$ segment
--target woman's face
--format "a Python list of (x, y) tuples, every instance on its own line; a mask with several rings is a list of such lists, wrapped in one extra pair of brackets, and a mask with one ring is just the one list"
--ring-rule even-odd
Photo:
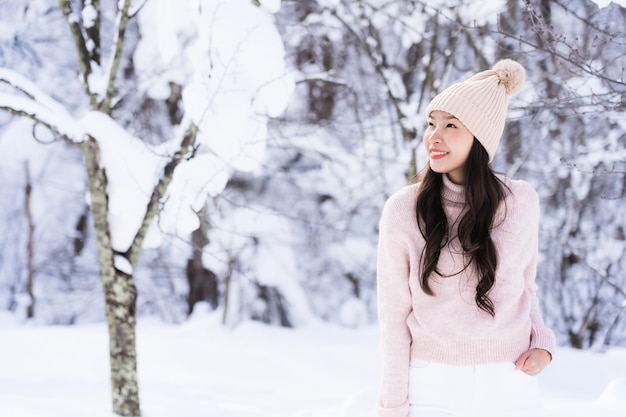
[(424, 144), (429, 156), (430, 166), (432, 170), (438, 173), (446, 173), (452, 182), (459, 184), (463, 183), (466, 162), (474, 141), (474, 136), (457, 118), (447, 112), (439, 111), (434, 111), (428, 116), (427, 125), (423, 138)]

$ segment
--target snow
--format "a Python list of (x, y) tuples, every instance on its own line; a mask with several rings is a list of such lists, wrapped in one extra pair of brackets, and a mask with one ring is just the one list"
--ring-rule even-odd
[[(236, 0), (225, 2), (221, 0), (188, 0), (182, 4), (155, 0), (146, 4), (139, 13), (140, 32), (157, 36), (143, 36), (135, 52), (136, 69), (144, 87), (157, 99), (167, 97), (170, 82), (183, 84), (183, 103), (187, 117), (181, 125), (185, 130), (192, 121), (198, 128), (197, 141), (199, 146), (193, 159), (183, 161), (175, 172), (158, 225), (151, 228), (145, 243), (146, 247), (157, 247), (161, 241), (161, 232), (188, 235), (198, 226), (196, 213), (208, 196), (220, 194), (234, 170), (251, 171), (262, 162), (268, 137), (267, 122), (284, 112), (296, 83), (285, 67), (285, 49), (270, 12), (279, 10), (280, 1), (265, 1), (262, 8), (253, 6), (248, 0)], [(13, 93), (0, 92), (0, 106), (13, 108), (43, 121), (74, 142), (82, 142), (87, 134), (98, 141), (101, 165), (105, 168), (108, 182), (109, 218), (113, 247), (122, 252), (129, 248), (144, 218), (146, 206), (164, 165), (180, 143), (182, 133), (155, 148), (148, 145), (148, 141), (135, 137), (109, 116), (96, 111), (89, 111), (75, 118), (63, 106), (40, 89), (37, 85), (15, 71), (0, 68), (0, 79), (13, 87)], [(102, 96), (106, 90), (109, 72), (93, 63), (89, 78), (90, 90)], [(90, 24), (96, 18), (93, 6), (89, 3), (83, 10), (83, 20)]]
[(82, 18), (84, 26), (87, 28), (93, 27), (97, 18), (98, 18), (98, 12), (94, 6), (89, 1), (88, 3), (82, 10)]
[(87, 133), (99, 142), (101, 163), (106, 169), (109, 200), (108, 204), (113, 246), (116, 250), (124, 251), (129, 248), (143, 219), (150, 196), (151, 190), (156, 182), (157, 168), (159, 164), (159, 158), (143, 141), (130, 135), (126, 130), (110, 117), (100, 112), (93, 111), (86, 114), (81, 121)]
[(276, 13), (280, 10), (280, 6), (281, 0), (260, 0), (260, 3), (262, 7), (266, 9), (270, 12), (272, 13)]
[[(362, 299), (350, 298), (342, 302), (337, 312), (344, 329), (317, 323), (298, 284), (304, 274), (297, 268), (292, 240), (295, 232), (258, 206), (240, 209), (211, 233), (211, 245), (229, 250), (212, 254), (204, 263), (216, 272), (242, 251), (255, 251), (252, 271), (233, 277), (230, 305), (240, 308), (234, 297), (245, 297), (246, 279), (281, 288), (299, 329), (284, 329), (233, 319), (229, 313), (226, 327), (221, 325), (223, 314), (200, 311), (187, 322), (177, 327), (142, 318), (138, 328), (140, 392), (145, 417), (169, 416), (373, 417), (378, 381), (378, 328), (368, 325), (368, 307)], [(234, 169), (253, 171), (264, 158), (268, 119), (282, 114), (294, 88), (293, 78), (284, 65), (285, 51), (271, 15), (280, 9), (280, 0), (261, 0), (261, 9), (247, 0), (150, 0), (140, 8), (138, 23), (143, 35), (133, 56), (142, 90), (159, 101), (170, 96), (169, 82), (185, 85), (183, 101), (187, 115), (199, 125), (201, 148), (177, 169), (157, 222), (151, 229), (145, 246), (158, 247), (162, 233), (187, 234), (199, 226), (196, 214), (209, 197), (221, 193)], [(80, 416), (111, 417), (106, 324), (82, 324), (70, 327), (42, 326), (22, 322), (0, 311), (0, 339), (4, 341), (0, 358), (0, 417)], [(102, 161), (107, 170), (114, 249), (125, 252), (138, 229), (150, 192), (167, 157), (177, 150), (188, 121), (170, 141), (153, 147), (101, 113), (71, 114), (64, 106), (39, 89), (46, 83), (34, 83), (14, 71), (0, 68), (0, 77), (25, 95), (0, 93), (0, 103), (39, 117), (77, 143), (88, 133), (99, 140)], [(605, 353), (559, 348), (553, 364), (541, 376), (547, 417), (626, 417), (626, 349), (615, 349)], [(376, 184), (402, 178), (403, 161), (386, 170), (376, 181), (354, 172), (377, 172), (345, 156), (334, 138), (323, 138), (318, 131), (309, 139), (311, 152), (328, 153), (343, 164), (325, 167), (315, 182), (314, 174), (295, 179), (323, 195), (358, 180), (372, 183), (349, 187), (364, 194), (340, 193), (341, 205), (366, 199)], [(0, 139), (0, 154), (12, 155), (2, 166), (23, 173), (25, 160), (34, 177), (56, 178), (44, 169), (52, 154), (33, 140), (17, 142), (32, 134), (32, 123), (22, 119), (6, 126)], [(346, 271), (359, 270), (373, 255), (368, 237), (353, 237), (331, 246), (329, 259)], [(392, 29), (402, 35), (404, 46), (419, 41), (424, 14), (414, 12), (395, 22)], [(486, 6), (477, 2), (444, 13), (476, 16), (475, 24), (494, 18), (505, 2), (499, 1)], [(600, 147), (576, 163), (581, 168), (596, 167), (599, 161), (623, 161), (624, 152)], [(92, 91), (104, 94), (109, 73), (95, 65), (88, 81)], [(579, 198), (586, 197), (590, 186), (563, 164), (557, 169), (575, 179)], [(600, 263), (619, 259), (623, 245), (603, 248)], [(598, 92), (598, 86), (581, 80), (571, 86), (580, 94)], [(8, 25), (0, 27), (0, 39), (13, 40), (18, 29)], [(394, 161), (411, 156), (392, 146), (383, 149)], [(116, 267), (131, 274), (132, 268), (126, 258), (115, 256)], [(81, 186), (83, 178), (74, 165), (64, 172)], [(308, 24), (318, 19), (328, 26), (336, 23), (327, 16), (309, 15)], [(83, 10), (83, 20), (90, 21), (95, 17), (91, 5)], [(49, 206), (33, 203), (37, 220)], [(307, 33), (304, 27), (290, 29), (299, 40)], [(328, 203), (324, 210), (336, 218), (337, 208)], [(340, 7), (339, 0), (324, 0), (317, 3)], [(392, 85), (395, 94), (404, 94), (397, 79)], [(35, 198), (46, 202), (60, 200), (43, 194)], [(405, 107), (406, 115), (415, 113), (416, 102)], [(52, 218), (59, 230), (73, 230)], [(329, 34), (337, 42), (341, 33), (339, 29)], [(63, 198), (82, 189), (74, 185)], [(268, 229), (281, 230), (277, 236), (264, 233)], [(438, 0), (436, 4), (455, 6), (448, 0)], [(388, 24), (379, 14), (374, 21)], [(611, 2), (595, 1), (602, 8)], [(30, 301), (18, 301), (20, 308)], [(253, 248), (251, 236), (258, 238)]]
[(62, 105), (47, 94), (31, 81), (17, 72), (6, 68), (0, 68), (0, 81), (9, 84), (25, 95), (20, 95), (9, 93), (0, 92), (0, 107), (12, 108), (17, 111), (36, 116), (45, 123), (51, 126), (55, 126), (60, 133), (78, 142), (82, 140), (82, 132), (74, 121), (69, 113)]
[[(166, 325), (152, 319), (140, 319), (138, 326), (138, 368), (141, 404), (144, 417), (295, 417), (374, 417), (379, 379), (378, 330), (376, 326), (345, 329), (317, 322), (295, 329), (272, 327), (253, 322), (244, 322), (231, 330), (220, 325), (221, 312), (208, 312), (206, 308), (198, 308), (190, 320), (180, 325)], [(14, 417), (113, 417), (110, 404), (107, 333), (105, 324), (87, 324), (71, 326), (39, 326), (20, 322), (5, 312), (0, 314), (0, 339), (12, 342), (3, 344), (0, 360), (0, 415)], [(546, 417), (626, 417), (626, 349), (616, 349), (603, 353), (562, 348), (558, 348), (554, 361), (540, 376)]]
[[(250, 171), (258, 167), (263, 159), (268, 137), (267, 125), (269, 118), (278, 116), (284, 111), (295, 86), (294, 77), (286, 71), (284, 47), (270, 12), (279, 10), (280, 1), (263, 1), (263, 8), (255, 7), (248, 0), (225, 1), (217, 0), (189, 1), (176, 3), (160, 0), (147, 3), (139, 16), (140, 32), (156, 36), (144, 36), (138, 45), (134, 54), (138, 74), (146, 91), (155, 98), (162, 99), (168, 96), (170, 82), (183, 84), (182, 102), (187, 116), (198, 128), (197, 140), (200, 145), (193, 159), (184, 162), (176, 169), (174, 178), (168, 190), (167, 203), (159, 220), (159, 228), (154, 228), (147, 246), (154, 247), (159, 243), (159, 230), (179, 234), (188, 234), (198, 226), (197, 213), (208, 195), (215, 196), (222, 191), (234, 170)], [(122, 224), (121, 217), (116, 229), (131, 232), (138, 229)], [(112, 175), (126, 177), (127, 170), (117, 170)], [(150, 189), (152, 182), (141, 182), (143, 189)], [(141, 206), (143, 195), (137, 194), (139, 200), (137, 206)], [(126, 195), (122, 201), (129, 201), (130, 196)], [(121, 148), (118, 154), (127, 154)]]
[[(285, 109), (294, 87), (292, 78), (286, 74), (284, 48), (279, 34), (268, 14), (246, 1), (239, 0), (227, 2), (208, 2), (214, 9), (210, 12), (204, 12), (196, 16), (198, 37), (194, 44), (188, 49), (194, 77), (183, 91), (183, 102), (186, 110), (199, 128), (200, 140), (236, 169), (248, 171), (258, 167), (264, 152), (267, 138), (267, 118), (279, 116)], [(180, 25), (188, 25), (187, 21), (181, 21)], [(245, 15), (240, 12), (247, 9)]]
[[(88, 82), (90, 91), (96, 95), (98, 99), (102, 99), (106, 92), (109, 80), (109, 71), (99, 65), (95, 62), (91, 60), (91, 71), (88, 77)], [(90, 44), (86, 46), (90, 49)]]
[[(277, 288), (289, 306), (289, 318), (296, 325), (309, 323), (313, 318), (301, 281), (305, 279), (305, 275), (297, 266), (294, 245), (294, 232), (286, 219), (266, 209), (251, 204), (247, 207), (240, 207), (229, 210), (229, 217), (220, 221), (211, 232), (211, 241), (203, 259), (204, 266), (214, 271), (222, 271), (232, 260), (235, 255), (241, 256), (248, 255), (251, 259), (251, 268), (243, 273), (246, 278), (265, 286)], [(242, 297), (241, 291), (245, 291), (246, 285), (240, 285), (239, 278), (236, 273), (231, 279), (231, 286), (228, 297)], [(239, 320), (231, 315), (239, 312), (228, 312), (228, 323)], [(256, 293), (251, 296), (249, 303), (243, 301), (242, 305), (255, 304)]]
[[(145, 36), (139, 44), (135, 54), (137, 70), (147, 89), (157, 98), (167, 97), (169, 81), (184, 84), (183, 103), (187, 115), (185, 128), (191, 120), (198, 126), (198, 148), (193, 159), (184, 161), (175, 172), (158, 225), (151, 227), (145, 247), (158, 247), (161, 241), (161, 232), (188, 235), (198, 226), (197, 212), (208, 196), (215, 196), (222, 191), (234, 170), (251, 171), (262, 162), (268, 136), (267, 125), (269, 118), (278, 116), (284, 111), (295, 86), (294, 78), (286, 71), (284, 46), (269, 11), (278, 9), (279, 4), (265, 1), (264, 8), (256, 7), (246, 0), (224, 2), (219, 0), (203, 0), (200, 9), (192, 9), (196, 1), (189, 0), (184, 8), (167, 1), (152, 1), (140, 13), (141, 32), (155, 34), (159, 37)], [(99, 142), (101, 163), (108, 177), (109, 217), (113, 247), (122, 252), (129, 248), (142, 222), (150, 196), (165, 163), (180, 142), (182, 134), (155, 148), (131, 134), (109, 116), (96, 111), (87, 112), (76, 119), (59, 103), (44, 92), (35, 84), (15, 71), (0, 68), (0, 78), (27, 96), (0, 92), (0, 104), (37, 117), (74, 142), (82, 142), (88, 134)], [(93, 63), (89, 79), (90, 90), (102, 95), (106, 89), (109, 73)], [(85, 21), (90, 17), (89, 6), (83, 9)]]
[(120, 255), (115, 255), (114, 258), (114, 262), (116, 269), (117, 269), (129, 275), (133, 275), (133, 270), (132, 266), (126, 257), (124, 257)]
[[(268, 136), (267, 125), (269, 118), (278, 116), (284, 112), (295, 86), (294, 78), (286, 71), (284, 47), (271, 15), (280, 8), (280, 1), (264, 1), (261, 8), (253, 6), (248, 0), (236, 0), (225, 2), (221, 0), (189, 0), (177, 3), (155, 0), (145, 4), (139, 13), (140, 32), (156, 36), (143, 36), (136, 49), (134, 62), (143, 87), (157, 99), (168, 97), (170, 81), (183, 84), (183, 103), (186, 115), (184, 129), (192, 122), (198, 127), (197, 139), (199, 146), (193, 159), (183, 161), (175, 172), (158, 227), (152, 226), (145, 242), (145, 247), (157, 247), (161, 242), (161, 232), (188, 235), (198, 226), (196, 213), (208, 196), (220, 194), (234, 170), (251, 171), (262, 162)], [(148, 145), (146, 141), (132, 135), (114, 120), (100, 112), (90, 111), (75, 118), (64, 107), (41, 90), (37, 85), (15, 71), (0, 68), (0, 78), (20, 93), (0, 91), (0, 106), (10, 107), (35, 117), (56, 129), (70, 140), (81, 143), (88, 134), (99, 143), (101, 163), (106, 170), (109, 201), (109, 218), (113, 247), (122, 252), (129, 248), (144, 218), (146, 206), (164, 165), (180, 143), (182, 133), (156, 148)], [(90, 90), (102, 97), (107, 87), (109, 72), (93, 63), (89, 78)], [(96, 17), (94, 7), (89, 3), (82, 11), (83, 20), (89, 25)]]
[(594, 4), (595, 3), (601, 8), (607, 7), (612, 3), (616, 4), (622, 7), (626, 7), (626, 0), (593, 0)]

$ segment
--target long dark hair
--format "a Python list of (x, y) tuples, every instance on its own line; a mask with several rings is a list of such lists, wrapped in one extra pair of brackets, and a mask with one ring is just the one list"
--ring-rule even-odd
[[(475, 139), (466, 162), (464, 178), (465, 199), (467, 210), (460, 220), (458, 228), (458, 237), (463, 249), (469, 260), (464, 269), (473, 265), (479, 277), (476, 289), (475, 301), (478, 307), (491, 315), (495, 316), (494, 304), (487, 294), (495, 282), (495, 273), (498, 262), (498, 255), (490, 234), (498, 208), (505, 197), (506, 187), (489, 166), (489, 156), (478, 140)], [(441, 251), (450, 241), (448, 222), (442, 204), (443, 174), (436, 173), (428, 165), (417, 178), (420, 183), (415, 206), (418, 226), (426, 242), (422, 257), (422, 268), (420, 278), (420, 286), (426, 294), (435, 295), (428, 281), (433, 273), (440, 275), (437, 266)]]

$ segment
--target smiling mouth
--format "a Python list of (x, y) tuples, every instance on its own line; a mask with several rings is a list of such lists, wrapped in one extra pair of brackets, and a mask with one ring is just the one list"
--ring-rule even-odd
[(430, 158), (433, 159), (439, 159), (449, 154), (449, 152), (439, 151), (431, 151), (430, 154)]

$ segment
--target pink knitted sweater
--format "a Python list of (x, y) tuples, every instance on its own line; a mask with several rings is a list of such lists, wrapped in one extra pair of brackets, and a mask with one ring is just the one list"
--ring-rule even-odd
[[(491, 234), (498, 253), (498, 265), (495, 285), (488, 294), (495, 307), (495, 318), (478, 308), (474, 300), (477, 280), (471, 267), (463, 270), (466, 261), (458, 238), (451, 240), (441, 253), (438, 268), (444, 277), (431, 277), (430, 283), (435, 295), (431, 297), (422, 291), (419, 284), (420, 259), (425, 242), (416, 224), (415, 202), (418, 185), (408, 185), (390, 197), (384, 207), (380, 222), (377, 274), (378, 286), (378, 310), (381, 333), (382, 381), (379, 402), (379, 414), (383, 417), (406, 417), (408, 413), (408, 373), (411, 359), (458, 365), (514, 361), (529, 348), (543, 348), (553, 353), (555, 345), (554, 334), (544, 323), (539, 309), (535, 281), (538, 246), (539, 201), (535, 190), (526, 182), (504, 179), (511, 191), (499, 208)], [(455, 236), (460, 216), (464, 210), (464, 187), (453, 183), (444, 175), (443, 203), (451, 230), (450, 236)]]

